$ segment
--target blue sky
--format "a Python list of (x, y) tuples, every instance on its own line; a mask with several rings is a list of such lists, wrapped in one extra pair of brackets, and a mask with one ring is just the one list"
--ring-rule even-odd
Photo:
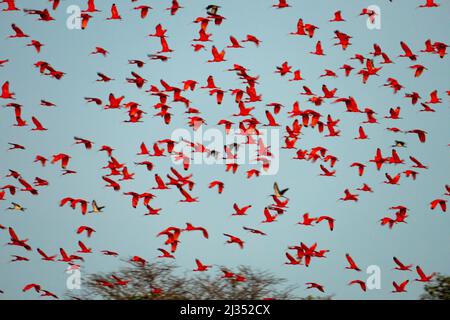
[[(416, 54), (423, 49), (426, 39), (449, 43), (448, 29), (449, 3), (445, 0), (438, 9), (416, 9), (423, 1), (289, 1), (293, 7), (280, 10), (272, 9), (273, 1), (216, 1), (226, 19), (221, 26), (209, 25), (213, 43), (206, 43), (207, 51), (193, 52), (191, 42), (198, 34), (199, 25), (191, 22), (204, 14), (209, 1), (179, 1), (183, 7), (173, 17), (165, 10), (171, 1), (138, 1), (153, 7), (147, 19), (141, 20), (130, 1), (117, 2), (123, 21), (106, 21), (112, 1), (96, 1), (99, 10), (85, 31), (67, 29), (65, 8), (72, 4), (85, 8), (85, 1), (64, 1), (53, 15), (57, 21), (46, 23), (20, 12), (0, 12), (0, 59), (11, 59), (0, 71), (0, 83), (8, 81), (29, 123), (34, 115), (49, 129), (45, 132), (30, 132), (30, 127), (15, 128), (12, 109), (4, 108), (0, 111), (1, 185), (17, 182), (4, 177), (12, 168), (31, 181), (38, 176), (51, 182), (37, 197), (21, 192), (0, 202), (0, 209), (8, 207), (13, 200), (29, 209), (24, 213), (1, 212), (0, 224), (13, 227), (21, 237), (29, 238), (31, 246), (55, 254), (61, 246), (73, 253), (80, 239), (97, 252), (85, 257), (82, 274), (116, 270), (123, 262), (97, 253), (104, 249), (118, 251), (123, 259), (136, 254), (154, 262), (164, 241), (155, 234), (171, 225), (182, 227), (187, 222), (206, 227), (211, 235), (207, 241), (196, 234), (183, 234), (175, 263), (185, 270), (193, 270), (195, 257), (207, 263), (232, 267), (243, 264), (269, 270), (299, 286), (298, 295), (317, 294), (305, 289), (304, 282), (319, 282), (338, 299), (416, 299), (422, 291), (422, 284), (410, 280), (407, 293), (393, 295), (391, 282), (415, 278), (417, 274), (394, 271), (392, 257), (420, 266), (427, 272), (449, 273), (449, 214), (428, 209), (431, 200), (444, 197), (444, 185), (450, 183), (448, 167), (449, 105), (445, 91), (449, 89), (449, 58), (419, 53), (418, 62), (428, 68), (420, 78), (413, 78), (412, 61), (396, 57), (401, 54), (400, 41), (405, 41)], [(170, 126), (164, 125), (152, 107), (158, 100), (124, 81), (134, 70), (148, 80), (145, 89), (163, 79), (170, 84), (180, 86), (183, 80), (194, 79), (204, 86), (208, 76), (213, 74), (217, 85), (225, 89), (244, 88), (235, 73), (226, 72), (234, 63), (248, 67), (250, 75), (260, 75), (257, 89), (264, 101), (255, 104), (254, 116), (264, 123), (265, 103), (279, 102), (287, 106), (276, 118), (283, 126), (292, 123), (285, 112), (298, 100), (302, 109), (311, 108), (340, 120), (341, 137), (326, 137), (306, 128), (296, 146), (305, 150), (321, 145), (338, 157), (336, 178), (319, 177), (319, 163), (292, 160), (295, 150), (281, 150), (278, 175), (246, 179), (244, 166), (235, 175), (226, 172), (223, 166), (193, 165), (190, 170), (196, 183), (193, 194), (201, 199), (199, 203), (178, 203), (180, 196), (176, 190), (156, 191), (157, 197), (152, 204), (163, 209), (160, 216), (144, 217), (145, 207), (132, 208), (128, 197), (104, 187), (102, 166), (106, 165), (107, 155), (94, 151), (104, 144), (115, 148), (115, 156), (137, 174), (134, 181), (122, 183), (122, 191), (152, 192), (155, 172), (164, 177), (173, 164), (166, 158), (154, 159), (154, 173), (132, 164), (143, 159), (136, 156), (141, 142), (151, 146), (153, 142), (170, 136), (174, 130), (188, 127), (183, 105), (170, 102), (174, 116)], [(17, 247), (1, 246), (0, 254), (0, 299), (33, 299), (39, 296), (20, 292), (24, 285), (33, 282), (61, 296), (66, 292), (66, 264), (42, 262), (36, 252), (28, 253)], [(339, 97), (354, 96), (361, 107), (369, 107), (377, 112), (380, 124), (363, 126), (371, 139), (362, 141), (353, 140), (365, 114), (346, 113), (343, 105), (327, 102), (315, 108), (299, 93), (303, 84), (318, 92), (323, 84), (336, 89)], [(358, 52), (368, 57), (375, 42), (396, 62), (386, 66), (364, 86), (354, 73), (346, 79), (340, 69), (338, 78), (318, 78), (326, 68), (336, 71), (345, 62), (360, 70), (359, 62), (348, 59)], [(201, 112), (209, 128), (238, 110), (233, 97), (227, 93), (221, 106), (203, 89), (185, 94)], [(130, 101), (137, 101), (147, 113), (140, 124), (125, 124), (126, 110), (106, 110), (84, 102), (83, 97), (98, 97), (105, 101), (111, 92)], [(382, 289), (362, 293), (358, 288), (346, 286), (351, 279), (365, 279), (368, 275), (345, 269), (345, 253), (350, 253), (363, 270), (371, 264), (381, 267)], [(301, 242), (330, 250), (326, 259), (315, 259), (310, 267), (284, 265), (286, 248)], [(275, 181), (288, 189), (289, 210), (273, 224), (260, 224)], [(378, 147), (387, 156), (395, 139), (407, 141), (409, 147), (397, 151), (406, 165), (385, 165), (379, 173), (369, 161)], [(67, 196), (94, 199), (107, 206), (103, 214), (82, 216), (78, 210), (58, 206), (59, 200)], [(244, 49), (228, 49), (223, 63), (205, 63), (211, 58), (210, 45), (221, 49), (229, 44), (229, 35), (243, 40), (247, 34), (253, 34), (263, 41), (259, 47), (247, 42)], [(146, 57), (160, 48), (158, 39), (147, 37), (159, 22), (167, 29), (168, 43), (174, 51), (167, 62), (148, 61)], [(70, 166), (77, 174), (62, 177), (59, 167), (49, 164), (43, 168), (33, 162), (35, 154), (49, 156), (64, 151), (72, 156)], [(410, 154), (427, 164), (429, 170), (420, 170), (416, 181), (402, 177), (399, 186), (385, 185), (384, 172), (394, 174), (410, 168)], [(407, 92), (418, 91), (425, 102), (435, 88), (444, 102), (434, 106), (435, 113), (424, 113), (402, 96)], [(394, 226), (393, 231), (379, 225), (379, 219), (390, 214), (388, 207), (405, 204), (410, 209), (408, 223)], [(323, 223), (311, 228), (296, 225), (305, 211), (314, 216), (329, 215), (336, 219), (336, 229), (331, 233)], [(369, 30), (359, 12), (373, 3), (381, 8), (381, 30)], [(15, 23), (32, 37), (46, 44), (39, 55), (26, 45), (30, 39), (6, 39), (12, 32), (10, 23)], [(67, 74), (59, 81), (42, 76), (32, 65), (39, 60), (47, 61)], [(354, 191), (364, 183), (371, 185), (375, 192), (370, 194), (361, 193), (358, 203), (337, 201), (347, 187)], [(303, 82), (290, 82), (273, 71), (285, 61), (302, 72)], [(313, 39), (291, 36), (299, 18), (319, 26)], [(419, 143), (415, 135), (395, 134), (385, 130), (393, 125), (406, 130), (419, 128), (428, 132), (426, 144)], [(352, 45), (345, 52), (332, 45), (335, 29), (352, 35)], [(244, 250), (225, 244), (224, 232), (241, 237), (247, 243)], [(396, 77), (406, 88), (395, 95), (383, 85), (388, 77)], [(247, 217), (230, 217), (235, 202), (241, 205), (253, 204)], [(88, 151), (72, 142), (74, 135), (94, 140), (94, 150)], [(74, 232), (79, 225), (90, 225), (98, 231), (89, 239)], [(207, 187), (212, 180), (223, 180), (226, 190), (220, 195)], [(384, 119), (390, 107), (402, 107), (401, 120)], [(269, 236), (260, 238), (242, 230), (243, 225), (262, 229)], [(365, 175), (360, 178), (350, 164), (356, 161), (368, 164)], [(322, 57), (311, 55), (317, 40), (321, 40), (327, 56)], [(97, 72), (103, 72), (116, 80), (106, 84), (95, 82)], [(348, 22), (335, 24), (327, 22), (340, 9)], [(111, 52), (106, 58), (89, 55), (97, 45)], [(141, 70), (127, 64), (128, 59), (142, 59), (147, 63)], [(9, 263), (12, 254), (26, 255), (31, 262)], [(27, 146), (25, 151), (7, 151), (9, 141)], [(58, 108), (39, 107), (41, 98), (54, 102)], [(8, 230), (0, 230), (0, 243), (9, 242)], [(47, 7), (48, 1), (38, 0), (31, 5), (37, 9)], [(17, 0), (18, 7), (27, 9), (28, 2)]]

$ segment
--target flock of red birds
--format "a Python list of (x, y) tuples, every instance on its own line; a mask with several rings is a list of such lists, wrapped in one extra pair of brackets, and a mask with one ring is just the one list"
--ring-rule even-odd
[[(272, 68), (286, 85), (298, 83), (302, 86), (303, 107), (296, 101), (288, 111), (282, 103), (265, 101), (265, 119), (257, 119), (253, 114), (258, 103), (260, 109), (263, 98), (258, 89), (260, 78), (243, 65), (233, 64), (225, 72), (233, 72), (243, 82), (241, 87), (227, 89), (221, 88), (212, 75), (203, 80), (186, 79), (179, 84), (170, 84), (163, 80), (151, 84), (140, 73), (148, 61), (132, 59), (128, 61), (132, 70), (126, 82), (147, 93), (158, 101), (153, 106), (160, 126), (170, 126), (175, 113), (173, 108), (183, 108), (188, 116), (187, 126), (193, 131), (208, 125), (200, 110), (192, 106), (188, 96), (191, 91), (202, 90), (214, 98), (220, 106), (225, 95), (232, 95), (236, 110), (232, 116), (220, 120), (217, 125), (224, 128), (226, 135), (234, 128), (247, 138), (245, 144), (257, 144), (259, 168), (242, 172), (236, 158), (239, 145), (227, 145), (221, 150), (213, 150), (198, 142), (185, 140), (177, 141), (167, 138), (136, 146), (136, 153), (140, 160), (132, 164), (126, 164), (115, 156), (114, 146), (104, 145), (96, 149), (104, 152), (105, 160), (101, 182), (113, 192), (122, 193), (133, 208), (146, 207), (149, 216), (156, 216), (164, 211), (151, 203), (158, 193), (178, 189), (180, 202), (191, 203), (201, 201), (195, 194), (196, 184), (191, 170), (192, 158), (176, 148), (181, 144), (206, 157), (225, 157), (225, 171), (251, 179), (257, 179), (261, 173), (270, 169), (274, 154), (259, 136), (261, 128), (279, 128), (283, 135), (282, 156), (294, 153), (289, 159), (317, 164), (321, 176), (331, 178), (336, 175), (335, 164), (339, 159), (326, 148), (319, 146), (305, 150), (298, 146), (302, 132), (308, 130), (322, 137), (340, 137), (339, 120), (321, 110), (325, 103), (363, 117), (361, 124), (355, 127), (355, 140), (368, 140), (367, 126), (381, 126), (381, 118), (370, 107), (362, 107), (354, 97), (338, 96), (338, 88), (330, 88), (323, 84), (320, 91), (308, 87), (301, 71), (286, 61)], [(362, 86), (374, 77), (386, 77), (385, 87), (390, 88), (393, 94), (403, 94), (407, 103), (425, 113), (442, 111), (438, 107), (450, 93), (442, 89), (431, 92), (411, 92), (389, 73), (389, 65), (395, 63), (410, 63), (411, 77), (421, 77), (423, 73), (432, 71), (420, 63), (422, 55), (431, 55), (442, 61), (446, 59), (448, 45), (438, 40), (427, 40), (421, 48), (410, 48), (406, 42), (399, 42), (398, 50), (386, 52), (380, 44), (373, 44), (373, 52), (357, 54), (347, 57), (349, 62), (336, 69), (327, 69), (316, 76), (320, 79), (343, 77), (361, 77)], [(415, 179), (429, 169), (425, 159), (418, 159), (412, 154), (404, 155), (406, 144), (401, 138), (410, 135), (416, 137), (411, 143), (427, 143), (427, 132), (422, 128), (399, 128), (394, 125), (395, 120), (401, 119), (401, 106), (389, 110), (383, 121), (393, 125), (383, 129), (399, 135), (388, 154), (380, 148), (373, 150), (373, 157), (365, 162), (348, 163), (362, 178), (367, 170), (381, 171), (387, 167), (405, 167), (395, 175), (385, 174), (384, 184), (399, 185), (402, 179)], [(211, 5), (207, 9), (199, 8), (200, 16), (193, 21), (199, 26), (198, 37), (193, 38), (191, 46), (195, 52), (211, 51), (208, 63), (223, 63), (227, 61), (227, 52), (250, 46), (259, 47), (263, 41), (256, 35), (248, 34), (243, 40), (231, 35), (229, 45), (221, 49), (212, 44), (211, 24), (219, 29), (228, 20), (220, 14), (227, 9)], [(21, 233), (21, 225), (5, 226), (0, 224), (0, 230), (9, 233), (10, 241), (8, 245), (17, 247), (17, 255), (13, 256), (12, 262), (29, 261), (33, 251), (45, 262), (62, 262), (74, 268), (80, 267), (84, 260), (83, 256), (97, 253), (114, 257), (124, 256), (116, 251), (90, 249), (82, 240), (78, 241), (79, 249), (73, 253), (61, 248), (59, 254), (48, 254), (44, 248), (34, 248), (32, 239)], [(304, 21), (300, 17), (288, 37), (305, 37), (311, 40), (311, 55), (325, 56), (329, 46), (316, 39), (319, 28), (313, 23), (330, 23), (336, 25), (333, 45), (344, 53), (352, 44), (352, 36), (336, 29), (346, 24), (347, 12), (329, 12), (329, 21)], [(12, 203), (10, 210), (22, 211), (27, 209), (13, 200), (18, 192), (29, 193), (31, 197), (37, 197), (50, 184), (58, 184), (41, 177), (23, 176), (19, 170), (9, 169), (8, 182), (0, 185), (0, 200)], [(125, 96), (109, 92), (108, 97), (84, 97), (85, 102), (104, 110), (125, 110), (128, 117), (123, 121), (129, 125), (145, 121), (150, 111), (136, 102), (127, 100)], [(13, 127), (27, 127), (36, 132), (53, 129), (35, 116), (24, 116), (20, 98), (14, 94), (14, 81), (4, 81), (1, 85), (0, 100), (6, 110), (10, 110), (15, 120)], [(178, 249), (182, 247), (180, 239), (190, 234), (208, 239), (209, 235), (205, 226), (186, 224), (164, 228), (157, 235), (165, 240), (159, 259), (174, 259)], [(285, 253), (286, 264), (309, 267), (313, 260), (326, 258), (329, 250), (318, 248), (318, 243), (306, 244), (292, 245)], [(81, 28), (86, 32), (98, 20), (122, 21), (120, 3), (112, 4), (109, 12), (98, 10), (94, 0), (89, 0), (81, 12)], [(274, 223), (288, 211), (289, 191), (280, 189), (275, 182), (271, 200), (262, 213), (262, 223)], [(159, 161), (170, 161), (171, 158), (180, 161), (182, 166), (172, 165), (169, 172), (154, 173), (155, 185), (150, 192), (130, 191), (127, 185), (137, 174), (144, 175), (157, 169)], [(35, 166), (53, 166), (55, 170), (61, 169), (63, 176), (77, 174), (77, 169), (71, 166), (72, 155), (56, 151), (53, 155), (34, 154), (31, 159)], [(43, 9), (20, 9), (14, 0), (0, 1), (1, 16), (17, 10), (36, 17), (39, 23), (52, 22), (52, 10), (62, 10), (60, 0), (51, 0), (51, 7)], [(36, 49), (36, 58), (45, 46), (31, 30), (23, 30), (19, 23), (11, 25), (11, 33), (6, 41), (12, 46), (25, 44)], [(159, 40), (160, 50), (147, 56), (151, 60), (166, 61), (177, 53), (171, 49), (168, 34), (172, 32), (161, 24), (157, 24), (149, 37)], [(76, 196), (61, 199), (55, 206), (69, 206), (83, 215), (102, 214), (104, 208), (91, 199), (83, 199)], [(407, 221), (409, 208), (403, 205), (390, 207), (393, 213), (378, 222), (389, 229)], [(64, 81), (66, 73), (50, 63), (37, 59), (33, 62), (37, 72), (56, 81)], [(414, 270), (418, 273), (414, 281), (430, 282), (435, 274), (424, 270), (418, 265), (406, 264), (393, 256), (395, 269), (404, 272)], [(331, 216), (315, 216), (305, 213), (298, 225), (309, 226), (325, 223), (332, 232), (337, 220)], [(342, 191), (341, 201), (357, 202), (361, 193), (374, 193), (373, 187), (365, 183), (359, 187), (349, 188)], [(450, 186), (443, 183), (442, 193), (428, 200), (430, 209), (446, 212)], [(34, 291), (42, 296), (58, 298), (55, 294), (36, 283), (25, 283), (23, 292)], [(249, 236), (246, 240), (226, 232), (222, 234), (228, 244), (244, 250), (246, 241), (253, 241)], [(90, 152), (98, 142), (81, 137), (66, 142)], [(137, 19), (149, 19), (152, 7), (136, 3)], [(234, 203), (232, 216), (245, 216), (253, 206)], [(223, 277), (235, 281), (246, 282), (245, 277), (222, 267)], [(110, 287), (127, 285), (129, 280), (113, 277), (110, 282), (102, 281), (98, 284)], [(349, 262), (346, 268), (357, 273), (362, 271), (351, 255), (347, 254), (342, 260)], [(207, 187), (220, 195), (226, 187), (223, 181), (213, 180)], [(90, 238), (96, 231), (87, 224), (77, 228), (77, 234)], [(393, 293), (405, 292), (411, 283), (407, 280), (400, 283), (393, 282)], [(0, 61), (0, 72), (2, 79), (13, 71), (8, 69), (9, 57)], [(167, 9), (171, 15), (177, 15), (183, 8), (178, 1), (173, 0)], [(19, 141), (9, 142), (9, 152), (19, 152), (28, 148)], [(197, 272), (204, 272), (214, 267), (194, 258)], [(291, 4), (280, 0), (269, 10), (290, 10)], [(107, 48), (97, 47), (90, 54), (107, 58), (110, 53)], [(420, 10), (439, 9), (440, 5), (432, 0), (420, 5)], [(309, 281), (306, 288), (326, 292), (326, 285)], [(366, 283), (361, 277), (349, 282), (366, 292)], [(244, 227), (253, 236), (271, 236), (259, 229)], [(97, 81), (107, 83), (115, 79), (99, 71)], [(375, 19), (376, 13), (364, 7), (359, 15)], [(52, 101), (40, 100), (41, 108), (58, 108)], [(144, 265), (148, 260), (134, 255), (129, 261)], [(283, 112), (291, 120), (283, 124), (280, 116)], [(32, 2), (22, 1), (21, 5), (32, 6)], [(154, 294), (161, 293), (162, 288), (154, 288)]]

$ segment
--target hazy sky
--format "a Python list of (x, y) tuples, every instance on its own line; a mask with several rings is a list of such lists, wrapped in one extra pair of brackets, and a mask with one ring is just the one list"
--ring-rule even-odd
[[(449, 99), (445, 95), (450, 79), (448, 56), (441, 60), (437, 55), (419, 54), (418, 62), (428, 68), (420, 78), (413, 78), (412, 61), (396, 57), (401, 54), (400, 41), (405, 41), (416, 54), (423, 49), (426, 39), (448, 43), (450, 4), (444, 0), (438, 9), (416, 9), (423, 1), (400, 0), (344, 1), (308, 1), (290, 0), (291, 8), (275, 10), (273, 1), (216, 1), (226, 19), (221, 26), (209, 25), (213, 43), (206, 44), (207, 51), (193, 52), (191, 39), (197, 38), (199, 25), (191, 22), (204, 13), (209, 0), (179, 0), (183, 7), (172, 17), (166, 9), (171, 1), (138, 1), (153, 7), (147, 19), (141, 20), (130, 1), (116, 1), (123, 21), (106, 21), (112, 1), (95, 1), (99, 10), (85, 31), (66, 28), (66, 9), (71, 3), (86, 8), (86, 1), (66, 0), (52, 14), (57, 21), (41, 22), (21, 12), (0, 12), (0, 60), (11, 59), (0, 71), (0, 84), (7, 80), (23, 109), (23, 116), (31, 125), (31, 116), (36, 116), (49, 131), (30, 132), (31, 127), (13, 128), (14, 116), (11, 108), (1, 108), (0, 121), (0, 185), (17, 184), (12, 178), (4, 178), (9, 169), (17, 170), (30, 182), (37, 176), (50, 182), (36, 197), (22, 191), (0, 203), (0, 208), (7, 208), (12, 200), (29, 209), (24, 213), (1, 212), (0, 224), (12, 227), (34, 247), (55, 255), (61, 246), (69, 252), (75, 252), (80, 239), (96, 252), (85, 257), (82, 274), (116, 270), (122, 263), (117, 259), (101, 255), (98, 251), (107, 249), (119, 252), (122, 258), (137, 255), (154, 262), (165, 240), (155, 237), (158, 232), (171, 225), (182, 227), (188, 222), (206, 227), (211, 235), (207, 241), (197, 233), (183, 233), (175, 262), (184, 270), (195, 269), (195, 257), (206, 263), (231, 267), (243, 264), (267, 270), (300, 286), (296, 293), (302, 295), (319, 293), (305, 288), (304, 282), (319, 282), (338, 299), (416, 299), (422, 291), (423, 284), (410, 280), (407, 294), (391, 294), (392, 282), (416, 279), (417, 273), (394, 271), (393, 257), (422, 267), (426, 273), (450, 271), (449, 236), (450, 221), (446, 213), (428, 208), (431, 200), (444, 197), (444, 185), (450, 183), (449, 164)], [(242, 166), (234, 176), (219, 165), (193, 165), (191, 169), (196, 186), (192, 194), (199, 197), (199, 203), (177, 203), (181, 198), (177, 190), (157, 191), (152, 206), (164, 209), (159, 216), (144, 217), (145, 207), (132, 208), (130, 197), (122, 196), (122, 191), (152, 192), (155, 172), (165, 177), (172, 163), (166, 158), (150, 159), (156, 164), (153, 173), (132, 164), (145, 159), (137, 155), (141, 141), (151, 146), (154, 141), (169, 137), (175, 129), (188, 127), (183, 104), (169, 102), (174, 116), (169, 126), (165, 126), (152, 107), (159, 100), (125, 81), (133, 70), (149, 80), (144, 89), (162, 80), (180, 87), (183, 80), (194, 79), (203, 87), (208, 76), (213, 74), (217, 85), (224, 89), (245, 88), (234, 73), (226, 72), (234, 63), (248, 67), (250, 75), (259, 75), (258, 91), (264, 100), (255, 104), (254, 116), (265, 123), (265, 103), (280, 102), (287, 107), (276, 118), (284, 126), (292, 123), (285, 112), (298, 100), (302, 109), (313, 108), (340, 120), (341, 137), (325, 138), (315, 130), (305, 129), (296, 147), (307, 149), (321, 145), (338, 157), (336, 178), (320, 177), (319, 163), (292, 160), (296, 150), (282, 150), (278, 175), (246, 179), (245, 171), (254, 167)], [(21, 292), (24, 285), (34, 282), (61, 296), (66, 292), (66, 264), (43, 262), (35, 251), (29, 253), (18, 247), (0, 246), (0, 299), (35, 299), (37, 294)], [(370, 140), (354, 140), (361, 122), (367, 120), (364, 114), (346, 113), (344, 105), (327, 102), (315, 108), (300, 93), (304, 84), (318, 94), (323, 83), (330, 88), (338, 88), (336, 95), (342, 97), (354, 96), (361, 108), (369, 107), (376, 111), (380, 124), (363, 125)], [(233, 97), (227, 93), (221, 106), (203, 88), (182, 94), (191, 100), (212, 129), (220, 119), (239, 120), (229, 116), (238, 111)], [(104, 187), (103, 175), (108, 156), (96, 151), (102, 145), (112, 145), (116, 158), (136, 174), (133, 181), (123, 183), (120, 193)], [(362, 66), (351, 58), (356, 52), (368, 57), (376, 42), (397, 63), (386, 66), (364, 86), (356, 73)], [(126, 124), (126, 110), (106, 110), (84, 101), (83, 97), (100, 97), (105, 103), (110, 92), (129, 101), (137, 101), (147, 113), (140, 124)], [(286, 248), (301, 242), (330, 250), (326, 259), (314, 259), (309, 267), (284, 265)], [(269, 205), (274, 181), (288, 188), (289, 210), (274, 223), (262, 224), (264, 207)], [(406, 165), (385, 165), (379, 173), (369, 161), (379, 146), (386, 157), (395, 139), (406, 141), (409, 147), (397, 151)], [(258, 48), (253, 43), (244, 43), (245, 49), (227, 49), (224, 63), (206, 63), (211, 57), (210, 44), (220, 49), (228, 45), (230, 34), (241, 40), (251, 33), (263, 41)], [(103, 214), (82, 216), (80, 211), (57, 205), (66, 196), (95, 200), (106, 207)], [(149, 61), (146, 55), (160, 50), (159, 39), (147, 37), (159, 22), (167, 29), (168, 43), (174, 51), (167, 62)], [(78, 171), (75, 175), (62, 176), (59, 166), (49, 164), (43, 168), (32, 161), (38, 153), (47, 157), (62, 151), (72, 156), (69, 168)], [(351, 280), (368, 278), (364, 271), (370, 264), (381, 267), (382, 289), (363, 292), (357, 287), (346, 285)], [(385, 185), (384, 173), (396, 174), (411, 167), (410, 154), (429, 166), (429, 170), (420, 170), (416, 181), (402, 176), (399, 186)], [(425, 113), (402, 97), (407, 92), (418, 91), (425, 102), (436, 88), (444, 102), (434, 106), (436, 113)], [(396, 225), (392, 230), (379, 225), (379, 219), (394, 214), (387, 208), (402, 204), (410, 208), (408, 223)], [(311, 227), (296, 225), (306, 211), (313, 216), (330, 215), (336, 219), (335, 231), (330, 232), (324, 223)], [(358, 16), (363, 7), (375, 4), (381, 8), (381, 30), (368, 30), (365, 17)], [(12, 34), (11, 23), (15, 23), (33, 38), (45, 44), (40, 55), (26, 45), (30, 39), (6, 39)], [(42, 76), (33, 65), (38, 60), (47, 61), (67, 74), (60, 81)], [(304, 82), (290, 82), (273, 71), (285, 61), (303, 73)], [(353, 191), (364, 183), (373, 187), (374, 194), (361, 193), (358, 203), (337, 201), (347, 187)], [(291, 36), (299, 18), (319, 27), (313, 39)], [(428, 132), (426, 144), (419, 143), (417, 136), (391, 133), (385, 129), (395, 126), (405, 130), (422, 129)], [(333, 45), (334, 29), (352, 35), (351, 45), (346, 51)], [(388, 77), (395, 77), (406, 88), (394, 96), (392, 89), (382, 86)], [(225, 243), (224, 232), (241, 237), (245, 242), (245, 250)], [(246, 217), (230, 217), (235, 202), (241, 206), (253, 204)], [(18, 1), (18, 7), (39, 9), (49, 6), (48, 1)], [(94, 140), (94, 150), (88, 151), (74, 143), (73, 136)], [(346, 270), (345, 253), (351, 254), (364, 272)], [(89, 225), (98, 231), (90, 238), (74, 233), (80, 225)], [(207, 187), (212, 180), (223, 180), (226, 189), (221, 195)], [(384, 119), (390, 107), (401, 106), (401, 120)], [(359, 177), (350, 164), (356, 161), (368, 164), (364, 177)], [(317, 40), (321, 40), (326, 56), (318, 57), (310, 54)], [(269, 236), (261, 237), (245, 232), (242, 225), (264, 230)], [(95, 82), (98, 71), (117, 79), (107, 84)], [(328, 23), (336, 10), (342, 10), (346, 23)], [(345, 62), (357, 68), (347, 79), (339, 69)], [(111, 53), (105, 58), (88, 54), (100, 45)], [(25, 151), (7, 151), (9, 141), (27, 146)], [(319, 78), (325, 68), (337, 71), (339, 78)], [(147, 63), (142, 70), (130, 65), (127, 59), (142, 59)], [(9, 262), (13, 254), (28, 256), (30, 262)], [(54, 102), (58, 108), (45, 108), (38, 105), (41, 98)], [(9, 242), (8, 230), (0, 230), (0, 244)], [(1, 99), (2, 106), (11, 101)]]

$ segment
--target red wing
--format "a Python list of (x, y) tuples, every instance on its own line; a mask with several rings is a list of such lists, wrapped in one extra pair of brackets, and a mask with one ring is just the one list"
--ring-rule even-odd
[(37, 129), (43, 129), (43, 127), (41, 123), (40, 123), (38, 119), (33, 116), (32, 119), (32, 121), (35, 125)]
[(273, 218), (268, 209), (269, 208), (265, 208), (264, 210), (264, 214), (267, 220), (269, 220)]
[(179, 180), (181, 180), (183, 177), (181, 175), (177, 170), (172, 167), (170, 169), (174, 175), (176, 175)]
[(190, 199), (192, 198), (188, 192), (184, 190), (181, 186), (177, 185), (178, 188), (181, 193), (186, 199)]
[(213, 46), (212, 49), (212, 54), (214, 58), (220, 58), (220, 54), (215, 46)]
[(103, 176), (102, 175), (102, 179), (110, 184), (113, 188), (117, 188), (121, 186), (118, 183), (111, 179), (107, 177)]
[(362, 126), (359, 127), (359, 131), (360, 137), (366, 136), (365, 135), (365, 134), (364, 130)]
[(162, 52), (167, 52), (171, 50), (169, 47), (168, 43), (166, 39), (167, 38), (161, 37), (160, 40), (162, 48)]
[(330, 171), (322, 165), (320, 165), (321, 170), (325, 173), (323, 174), (330, 174)]
[(156, 174), (155, 177), (155, 179), (158, 185), (158, 187), (165, 187), (165, 183), (164, 182), (158, 174)]
[(142, 142), (140, 146), (141, 152), (141, 154), (147, 154), (149, 153), (147, 148), (144, 142)]
[(157, 143), (154, 143), (153, 145), (153, 149), (156, 154), (159, 154), (164, 152), (164, 149), (160, 149)]
[(2, 86), (2, 93), (4, 94), (8, 94), (9, 92), (9, 81), (6, 81)]
[(60, 206), (62, 207), (63, 206), (68, 202), (73, 200), (73, 199), (69, 197), (65, 197), (67, 198), (63, 198), (60, 202)]
[(412, 51), (411, 50), (406, 43), (402, 42), (401, 41), (401, 46), (405, 53), (405, 54), (409, 56), (410, 55), (412, 55)]
[(60, 248), (60, 253), (63, 258), (63, 259), (67, 259), (69, 258), (67, 254), (63, 248)]
[(424, 132), (423, 131), (419, 131), (418, 134), (420, 142), (424, 143), (426, 140), (426, 136)]
[(351, 267), (356, 267), (356, 265), (354, 261), (350, 255), (348, 254), (346, 254), (346, 258), (349, 263)]
[(119, 17), (119, 14), (117, 8), (115, 4), (113, 4), (111, 8), (112, 17)]
[(296, 263), (298, 262), (292, 255), (287, 252), (285, 254), (288, 259), (291, 263)]
[(162, 253), (162, 254), (166, 256), (170, 256), (170, 254), (167, 250), (160, 248), (157, 249)]
[(15, 107), (14, 110), (16, 119), (17, 118), (21, 118), (21, 111), (22, 111), (21, 107)]
[(23, 179), (19, 179), (19, 182), (27, 189), (33, 189), (33, 188), (28, 182)]
[(321, 43), (319, 40), (316, 45), (316, 52), (322, 52), (322, 48)]
[(12, 240), (17, 241), (19, 241), (19, 239), (13, 228), (10, 227), (8, 230)]
[(394, 262), (401, 268), (405, 267), (404, 266), (404, 264), (399, 261), (396, 257), (393, 257)]
[(42, 257), (47, 258), (48, 256), (39, 248), (37, 248), (37, 251)]
[(199, 228), (199, 230), (201, 230), (203, 234), (203, 235), (207, 240), (209, 237), (209, 235), (206, 229), (204, 228)]
[(265, 114), (268, 120), (270, 125), (275, 124), (276, 124), (276, 122), (272, 114), (267, 110), (266, 109)]
[(82, 241), (79, 241), (78, 244), (80, 248), (84, 251), (87, 251), (88, 249)]
[(416, 270), (420, 278), (426, 278), (426, 276), (422, 269), (421, 270), (420, 266), (416, 266)]
[(423, 164), (418, 160), (414, 157), (412, 156), (410, 156), (410, 160), (414, 162), (417, 166), (423, 166)]
[(81, 211), (83, 215), (86, 214), (87, 210), (87, 201), (83, 201), (85, 200), (79, 202), (81, 202)]
[(400, 284), (399, 287), (404, 290), (406, 286), (409, 282), (409, 280), (406, 280)]
[(235, 37), (231, 36), (230, 35), (230, 40), (233, 46), (239, 46), (239, 43)]

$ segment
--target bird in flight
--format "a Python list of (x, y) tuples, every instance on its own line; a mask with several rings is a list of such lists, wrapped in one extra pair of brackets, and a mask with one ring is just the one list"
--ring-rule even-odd
[[(340, 298), (357, 298), (369, 293), (369, 282), (363, 277), (342, 279), (342, 275), (362, 274), (367, 262), (378, 264), (393, 258), (393, 266), (383, 272), (383, 278), (393, 285), (382, 289), (383, 298), (403, 293), (410, 297), (444, 271), (437, 238), (446, 227), (450, 192), (445, 156), (449, 146), (446, 133), (450, 92), (448, 85), (448, 42), (435, 21), (445, 21), (447, 6), (440, 0), (386, 1), (382, 12), (357, 2), (329, 6), (285, 0), (205, 3), (195, 1), (171, 0), (161, 5), (124, 1), (84, 1), (71, 26), (60, 0), (42, 1), (40, 7), (33, 7), (33, 2), (0, 0), (0, 20), (5, 22), (5, 35), (0, 41), (0, 104), (4, 113), (0, 122), (3, 149), (0, 172), (0, 205), (7, 213), (0, 229), (8, 238), (5, 263), (14, 262), (13, 269), (7, 267), (3, 278), (18, 279), (20, 287), (11, 286), (0, 292), (7, 298), (59, 299), (67, 288), (52, 280), (55, 272), (41, 272), (30, 277), (25, 268), (68, 268), (72, 270), (93, 270), (103, 261), (125, 261), (137, 268), (152, 267), (152, 259), (175, 262), (191, 273), (209, 276), (217, 272), (237, 289), (241, 283), (254, 280), (231, 265), (248, 264), (253, 267), (266, 258), (269, 271), (286, 275), (295, 285), (300, 280), (285, 268), (309, 268), (301, 285), (322, 298), (333, 288)], [(93, 281), (105, 292), (130, 289), (135, 280), (121, 272), (110, 272), (106, 278)], [(420, 25), (413, 37), (402, 29), (391, 32), (384, 28), (401, 15), (405, 25)], [(166, 287), (160, 283), (147, 287), (151, 295), (166, 295)], [(58, 41), (60, 23), (67, 23), (67, 42)], [(385, 245), (391, 236), (396, 245)], [(417, 253), (427, 252), (427, 260)]]

